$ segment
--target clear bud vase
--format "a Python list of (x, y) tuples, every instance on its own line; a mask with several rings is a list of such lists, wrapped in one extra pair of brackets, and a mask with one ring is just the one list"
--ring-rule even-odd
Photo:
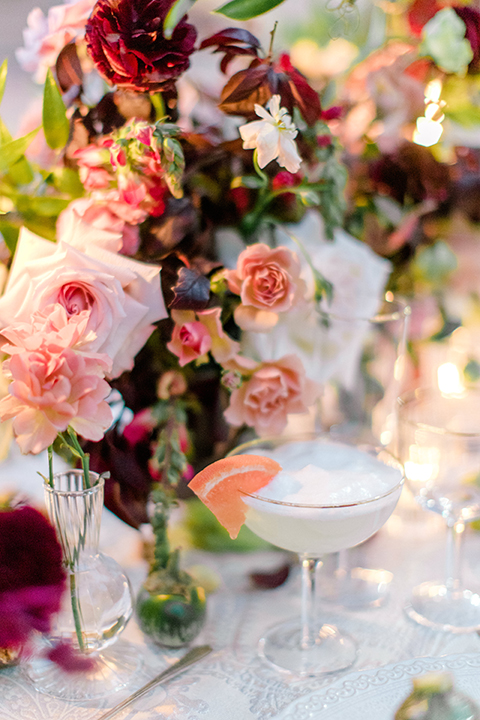
[(44, 656), (31, 662), (28, 673), (38, 690), (66, 700), (84, 700), (105, 696), (127, 684), (138, 667), (138, 653), (124, 642), (118, 648), (112, 647), (133, 613), (133, 597), (129, 580), (116, 561), (98, 551), (99, 537), (104, 491), (104, 477), (90, 472), (90, 487), (86, 488), (82, 470), (71, 470), (66, 472), (55, 474), (53, 486), (45, 485), (45, 498), (49, 517), (55, 528), (62, 548), (67, 577), (67, 589), (64, 595), (61, 609), (50, 636), (46, 639), (48, 646), (53, 647), (65, 642), (71, 644), (78, 654), (89, 656), (93, 661), (91, 669), (66, 672)]

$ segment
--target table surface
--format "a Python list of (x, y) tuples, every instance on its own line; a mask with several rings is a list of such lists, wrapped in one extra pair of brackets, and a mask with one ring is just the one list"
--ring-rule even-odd
[[(319, 603), (318, 611), (326, 622), (335, 624), (355, 638), (358, 645), (357, 659), (353, 667), (344, 671), (314, 678), (301, 678), (278, 672), (257, 656), (256, 645), (266, 627), (298, 615), (300, 607), (300, 579), (298, 570), (294, 571), (284, 585), (274, 590), (253, 590), (249, 582), (250, 571), (274, 569), (285, 560), (284, 554), (272, 552), (218, 555), (190, 551), (185, 561), (190, 564), (202, 563), (213, 567), (221, 577), (221, 587), (208, 599), (208, 621), (197, 642), (210, 644), (215, 652), (181, 675), (155, 690), (118, 716), (124, 720), (226, 720), (246, 720), (287, 717), (292, 707), (297, 712), (304, 698), (340, 682), (347, 674), (420, 657), (436, 657), (461, 653), (480, 653), (480, 636), (475, 633), (456, 636), (423, 628), (407, 619), (402, 610), (412, 586), (424, 580), (443, 578), (445, 531), (442, 519), (412, 507), (405, 497), (388, 523), (375, 537), (351, 551), (350, 560), (354, 566), (385, 569), (394, 573), (388, 598), (381, 607), (350, 610), (326, 601)], [(133, 618), (119, 641), (136, 646), (143, 665), (129, 687), (108, 698), (86, 703), (66, 703), (35, 691), (26, 678), (22, 666), (0, 671), (0, 720), (96, 720), (105, 708), (112, 707), (183, 654), (186, 650), (170, 651), (153, 646), (146, 641)], [(101, 535), (101, 550), (121, 563), (136, 588), (145, 577), (147, 568), (141, 558), (141, 535), (104, 510)], [(13, 458), (0, 465), (0, 491), (15, 487), (38, 501), (42, 498), (41, 481), (35, 473), (39, 466), (38, 458)], [(480, 587), (480, 534), (469, 529), (466, 533), (464, 575), (467, 587)], [(318, 574), (318, 588), (325, 587), (329, 577), (324, 567)]]

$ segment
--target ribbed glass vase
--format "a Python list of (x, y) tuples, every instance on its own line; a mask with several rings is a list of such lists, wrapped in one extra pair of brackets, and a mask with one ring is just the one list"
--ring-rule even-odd
[(129, 580), (118, 563), (98, 550), (104, 490), (104, 477), (90, 472), (90, 487), (86, 487), (83, 473), (80, 469), (54, 474), (53, 487), (45, 484), (45, 497), (48, 514), (55, 528), (62, 548), (67, 577), (67, 588), (59, 615), (47, 643), (53, 646), (62, 641), (70, 642), (78, 651), (94, 658), (94, 668), (85, 672), (65, 673), (56, 665), (44, 659), (31, 662), (28, 675), (40, 691), (69, 700), (89, 699), (106, 695), (126, 685), (138, 666), (138, 655), (123, 642), (121, 648), (111, 647), (125, 627), (132, 614), (132, 592)]

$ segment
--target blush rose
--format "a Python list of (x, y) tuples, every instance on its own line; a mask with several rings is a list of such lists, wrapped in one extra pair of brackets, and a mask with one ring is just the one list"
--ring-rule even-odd
[(225, 412), (225, 417), (232, 426), (247, 425), (254, 428), (258, 436), (275, 435), (281, 433), (287, 425), (288, 414), (306, 412), (309, 406), (313, 404), (320, 394), (320, 386), (307, 378), (301, 361), (294, 355), (287, 355), (275, 362), (266, 362), (258, 365), (249, 378), (237, 389), (232, 392), (229, 406)]
[(213, 357), (221, 364), (231, 359), (239, 351), (239, 344), (227, 336), (221, 324), (221, 308), (213, 308), (203, 311), (184, 311), (172, 310), (172, 318), (175, 323), (171, 340), (166, 347), (179, 358), (179, 365), (183, 366), (195, 360), (206, 361), (208, 352), (212, 353)]
[[(83, 349), (93, 352), (106, 353), (114, 363), (108, 377), (114, 378), (133, 367), (134, 357), (143, 346), (154, 329), (153, 323), (167, 316), (160, 285), (160, 267), (145, 264), (111, 252), (87, 241), (83, 231), (84, 225), (79, 221), (69, 239), (71, 243), (61, 242), (55, 244), (36, 236), (24, 228), (21, 231), (14, 260), (4, 295), (0, 299), (0, 329), (18, 322), (28, 322), (33, 314), (51, 304), (60, 303), (70, 315), (85, 311), (89, 314), (86, 332), (89, 338)], [(92, 232), (87, 225), (87, 234)]]
[(301, 265), (297, 255), (286, 247), (281, 246), (273, 249), (262, 242), (249, 247), (240, 254), (235, 270), (226, 271), (226, 279), (230, 290), (240, 296), (241, 304), (235, 309), (235, 320), (243, 330), (264, 331), (272, 327), (278, 322), (278, 313), (288, 311), (304, 298), (306, 287), (300, 276)]

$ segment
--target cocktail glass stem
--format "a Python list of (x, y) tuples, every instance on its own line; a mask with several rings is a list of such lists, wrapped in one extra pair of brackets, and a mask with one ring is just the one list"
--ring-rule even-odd
[(321, 562), (318, 558), (314, 558), (304, 555), (300, 555), (301, 565), (301, 585), (302, 589), (301, 606), (301, 616), (302, 634), (301, 645), (302, 649), (306, 650), (314, 646), (316, 641), (315, 624), (316, 571), (318, 566)]
[(456, 521), (451, 519), (447, 521), (446, 567), (446, 577), (445, 584), (447, 591), (447, 597), (461, 586), (461, 566), (462, 550), (465, 525), (462, 521)]

